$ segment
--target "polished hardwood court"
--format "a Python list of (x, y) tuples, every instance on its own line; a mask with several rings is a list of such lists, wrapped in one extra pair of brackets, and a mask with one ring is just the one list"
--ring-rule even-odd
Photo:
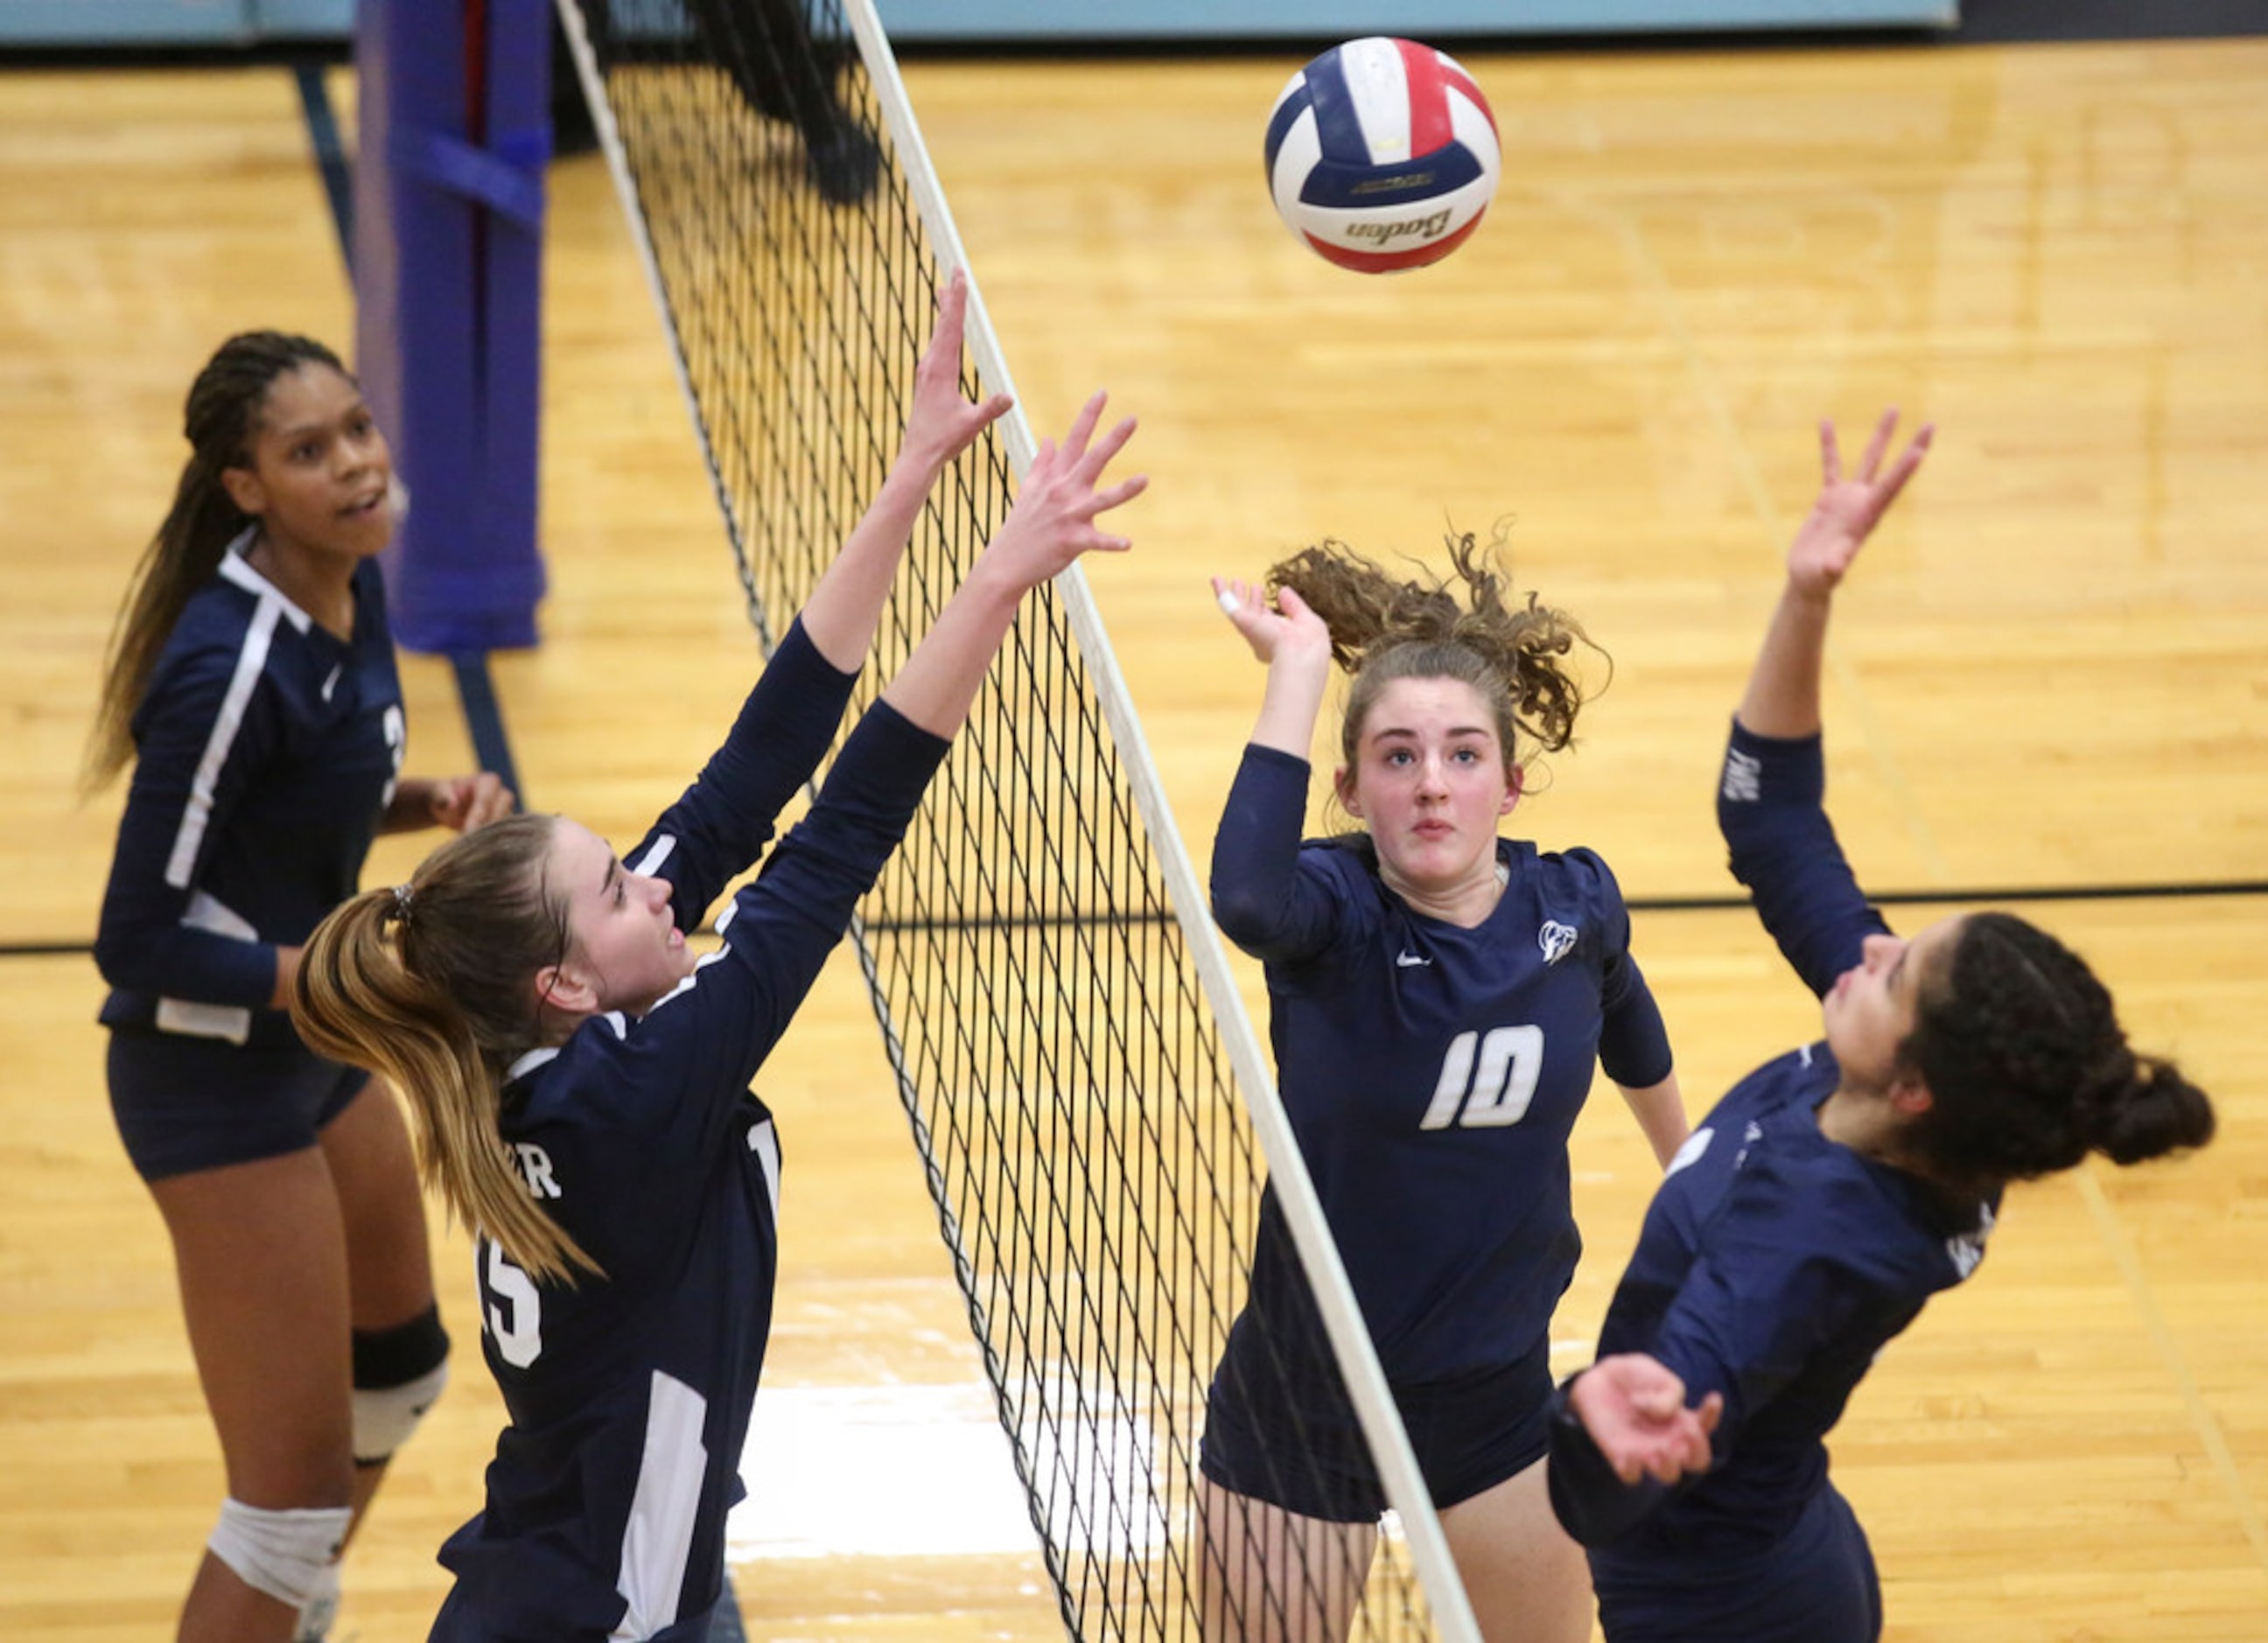
[[(1862, 563), (1835, 621), (1827, 705), (1831, 807), (1850, 855), (1874, 889), (1948, 898), (1892, 908), (1902, 929), (1998, 894), (2072, 891), (2024, 910), (2094, 960), (2139, 1045), (2176, 1055), (2220, 1102), (2221, 1135), (2196, 1158), (2016, 1188), (1977, 1281), (1940, 1298), (1870, 1375), (1830, 1447), (1882, 1568), (1891, 1643), (2268, 1639), (2268, 41), (2047, 47), (1461, 53), (1495, 104), (1506, 173), (1481, 232), (1440, 268), (1386, 280), (1333, 269), (1294, 244), (1269, 209), (1259, 160), (1263, 117), (1292, 60), (917, 61), (905, 78), (1027, 412), (1049, 431), (1097, 386), (1144, 424), (1129, 456), (1153, 488), (1126, 516), (1137, 549), (1086, 569), (1182, 836), (1202, 862), (1262, 682), (1206, 586), (1324, 535), (1438, 563), (1444, 530), (1502, 531), (1518, 579), (1578, 615), (1605, 652), (1578, 748), (1551, 759), (1509, 826), (1550, 847), (1594, 845), (1618, 872), (1696, 1114), (1751, 1065), (1815, 1032), (1816, 1012), (1743, 910), (1661, 905), (1731, 893), (1711, 807), (1723, 731), (1775, 589), (1781, 546), (1813, 494), (1820, 416), (1856, 441), (1884, 405), (1939, 426), (1930, 461)], [(352, 344), (352, 299), (290, 77), (280, 69), (6, 69), (0, 73), (0, 682), (11, 773), (0, 806), (0, 1637), (117, 1643), (166, 1638), (222, 1489), (158, 1220), (110, 1126), (90, 939), (119, 799), (74, 791), (105, 634), (180, 466), (180, 402), (196, 367), (231, 330), (275, 325)], [(779, 1311), (733, 1573), (750, 1637), (867, 1643), (1061, 1637), (862, 986), (838, 961), (762, 1075), (787, 1153)], [(633, 838), (726, 726), (760, 659), (652, 304), (600, 158), (554, 165), (546, 266), (542, 537), (552, 581), (539, 649), (495, 658), (495, 682), (530, 803)], [(341, 1643), (419, 1639), (446, 1586), (432, 1551), (473, 1509), (500, 1413), (480, 1359), (464, 1239), (436, 1219), (444, 1311), (457, 1342), (454, 1386), (395, 1468), (350, 1563)], [(1577, 1131), (1576, 1192), (1588, 1252), (1557, 1326), (1562, 1368), (1581, 1363), (1650, 1189), (1645, 1146), (1609, 1089)], [(407, 657), (413, 770), (448, 774), (472, 759), (446, 664)], [(382, 840), (370, 881), (403, 877), (427, 840)]]

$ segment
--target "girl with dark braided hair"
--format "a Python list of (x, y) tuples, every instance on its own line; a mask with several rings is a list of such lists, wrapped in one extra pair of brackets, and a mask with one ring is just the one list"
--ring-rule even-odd
[(1763, 1065), (1731, 1090), (1695, 1131), (1659, 1190), (1601, 1332), (1599, 1361), (1561, 1389), (1552, 1428), (1549, 1484), (1559, 1519), (1587, 1547), (1609, 1643), (1873, 1643), (1882, 1629), (1880, 1588), (1865, 1535), (1828, 1477), (1824, 1439), (1880, 1349), (1913, 1322), (1931, 1295), (1966, 1278), (1982, 1258), (2005, 1183), (2070, 1168), (2095, 1152), (2127, 1165), (2210, 1139), (2213, 1106), (2173, 1065), (2131, 1049), (2105, 990), (2079, 957), (2025, 920), (1994, 911), (1948, 917), (1904, 939), (1892, 933), (1857, 887), (1824, 812), (1819, 679), (1831, 598), (1870, 531), (1921, 462), (1932, 433), (1926, 426), (1885, 470), (1894, 413), (1882, 417), (1855, 478), (1843, 477), (1832, 426), (1822, 428), (1823, 488), (1788, 553), (1788, 578), (1732, 730), (1718, 801), (1733, 866), (1793, 967), (1822, 1002), (1823, 1040)]
[[(1567, 1139), (1599, 1065), (1618, 1086), (1662, 1163), (1684, 1140), (1685, 1122), (1660, 1016), (1630, 950), (1630, 923), (1613, 875), (1592, 851), (1551, 853), (1498, 836), (1533, 755), (1570, 746), (1584, 696), (1571, 659), (1586, 636), (1565, 613), (1509, 596), (1487, 553), (1468, 538), (1449, 542), (1455, 582), (1398, 577), (1337, 542), (1306, 549), (1273, 568), (1267, 595), (1239, 580), (1215, 580), (1221, 607), (1268, 671), (1263, 704), (1215, 841), (1211, 895), (1222, 932), (1264, 963), (1282, 1098), (1484, 1633), (1498, 1642), (1580, 1643), (1591, 1608), (1580, 1550), (1554, 1523), (1543, 1488), (1550, 1317), (1580, 1249), (1571, 1205)], [(1385, 1499), (1271, 1188), (1263, 1197), (1248, 1295), (1212, 1381), (1200, 1455), (1201, 1580), (1209, 1638), (1336, 1639), (1344, 1636), (1374, 1550)], [(1364, 830), (1303, 843), (1309, 753), (1333, 660), (1351, 674), (1333, 796)]]
[(107, 982), (111, 1103), (130, 1160), (149, 1186), (173, 1240), (190, 1345), (223, 1449), (228, 1494), (180, 1619), (180, 1638), (246, 1642), (321, 1635), (335, 1601), (336, 1557), (397, 1448), (440, 1391), (448, 1346), (434, 1300), (420, 1197), (404, 1122), (389, 1094), (363, 1073), (310, 1051), (285, 1013), (301, 944), (323, 914), (353, 892), (374, 833), (438, 824), (469, 829), (511, 809), (512, 797), (491, 775), (439, 781), (401, 778), (405, 716), (376, 559), (394, 528), (389, 451), (355, 384), (329, 350), (306, 338), (258, 331), (229, 339), (195, 379), (184, 416), (191, 450), (168, 515), (145, 553), (116, 625), (86, 768), (90, 792), (134, 766), (94, 952)]

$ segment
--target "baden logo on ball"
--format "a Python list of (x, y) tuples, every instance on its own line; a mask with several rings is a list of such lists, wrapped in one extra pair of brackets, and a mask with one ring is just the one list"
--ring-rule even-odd
[(1500, 153), (1492, 113), (1471, 76), (1452, 58), (1429, 47), (1406, 40), (1371, 37), (1345, 42), (1317, 56), (1291, 78), (1271, 112), (1265, 143), (1267, 176), (1278, 212), (1301, 242), (1336, 265), (1369, 273), (1399, 271), (1440, 261), (1471, 236), (1491, 201), (1500, 170)]

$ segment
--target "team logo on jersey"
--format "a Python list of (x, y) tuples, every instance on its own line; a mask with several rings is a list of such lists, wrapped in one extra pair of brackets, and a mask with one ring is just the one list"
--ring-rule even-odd
[(1737, 749), (1728, 748), (1723, 770), (1722, 796), (1728, 802), (1750, 803), (1761, 799), (1761, 761), (1754, 755)]
[(1554, 965), (1573, 949), (1580, 932), (1572, 926), (1555, 921), (1546, 921), (1539, 929), (1539, 946), (1546, 966)]
[(1980, 1205), (1978, 1210), (1978, 1224), (1973, 1232), (1955, 1236), (1946, 1241), (1947, 1252), (1960, 1278), (1965, 1280), (1981, 1262), (1984, 1252), (1984, 1242), (1997, 1221), (1990, 1205)]

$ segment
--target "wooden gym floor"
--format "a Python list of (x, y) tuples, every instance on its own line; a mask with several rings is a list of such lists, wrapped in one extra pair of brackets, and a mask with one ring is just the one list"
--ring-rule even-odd
[[(1201, 858), (1260, 686), (1204, 586), (1325, 533), (1384, 552), (1431, 552), (1443, 527), (1508, 519), (1520, 575), (1581, 615), (1616, 659), (1613, 684), (1514, 825), (1549, 845), (1597, 846), (1640, 904), (1727, 894), (1710, 798), (1722, 729), (1772, 593), (1781, 544), (1811, 495), (1815, 418), (1859, 430), (1886, 403), (1939, 423), (1937, 452), (1858, 576), (1837, 623), (1829, 706), (1835, 815), (1870, 886), (1949, 896), (2069, 889), (2029, 910), (2093, 956), (2142, 1044), (2177, 1053), (2220, 1101), (2222, 1137), (2197, 1159), (2124, 1173), (2101, 1167), (2013, 1193), (1986, 1266), (1889, 1352), (1836, 1436), (1836, 1468), (1881, 1557), (1893, 1640), (2268, 1639), (2268, 41), (2149, 45), (1470, 55), (1504, 127), (1508, 175), (1488, 225), (1448, 265), (1394, 282), (1330, 270), (1283, 235), (1259, 186), (1260, 122), (1292, 61), (916, 63), (906, 77), (1022, 394), (1042, 431), (1099, 384), (1145, 419), (1137, 553), (1091, 574), (1184, 834)], [(118, 798), (75, 805), (72, 783), (110, 612), (179, 471), (179, 402), (194, 370), (230, 330), (280, 325), (351, 344), (350, 297), (290, 77), (281, 69), (37, 72), (0, 74), (0, 685), (11, 777), (0, 800), (0, 1636), (109, 1643), (166, 1637), (221, 1488), (156, 1217), (118, 1149), (103, 1097), (90, 938)], [(764, 1077), (790, 1145), (783, 1293), (736, 1583), (752, 1638), (917, 1640), (1059, 1636), (1000, 1477), (965, 1329), (854, 972), (834, 970)], [(756, 664), (655, 321), (601, 162), (556, 166), (546, 298), (545, 644), (494, 669), (530, 798), (629, 836), (706, 753)], [(342, 1639), (420, 1639), (443, 1586), (432, 1550), (475, 1506), (498, 1411), (480, 1363), (462, 1240), (438, 1251), (459, 1379), (391, 1480), (350, 1565)], [(1813, 1030), (1814, 1011), (1742, 912), (1652, 908), (1636, 924), (1697, 1114), (1733, 1077)], [(1578, 1194), (1591, 1255), (1560, 1315), (1565, 1359), (1580, 1362), (1648, 1190), (1642, 1146), (1609, 1095), (1578, 1133)], [(446, 667), (409, 658), (415, 770), (446, 773), (470, 760)], [(371, 875), (400, 877), (417, 846), (389, 841)], [(681, 704), (660, 726), (630, 701)]]

